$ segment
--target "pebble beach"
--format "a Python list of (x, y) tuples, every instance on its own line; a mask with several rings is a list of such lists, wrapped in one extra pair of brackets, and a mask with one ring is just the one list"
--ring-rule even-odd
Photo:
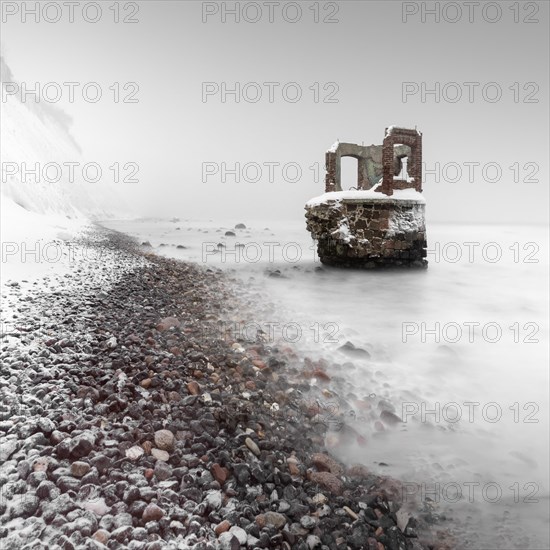
[[(328, 395), (332, 384), (324, 362), (301, 357), (290, 347), (234, 340), (213, 329), (218, 323), (247, 316), (246, 300), (227, 275), (220, 270), (156, 256), (122, 233), (95, 226), (77, 245), (94, 251), (96, 260), (75, 262), (69, 272), (41, 284), (9, 281), (3, 294), (1, 445), (0, 491), (1, 537), (6, 549), (232, 549), (247, 548), (409, 550), (454, 548), (448, 532), (437, 527), (437, 512), (430, 508), (411, 513), (403, 504), (403, 488), (397, 479), (372, 474), (364, 464), (344, 465), (331, 456), (330, 447), (347, 438), (356, 438), (367, 454), (369, 444), (341, 419), (327, 417), (316, 403), (320, 388)], [(390, 411), (380, 412), (381, 422), (392, 423)]]

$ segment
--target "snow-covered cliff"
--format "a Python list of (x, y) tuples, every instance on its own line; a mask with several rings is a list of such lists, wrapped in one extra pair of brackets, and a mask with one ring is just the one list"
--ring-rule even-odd
[[(0, 57), (0, 68), (2, 99), (0, 106), (0, 157), (1, 167), (0, 190), (0, 226), (2, 282), (9, 280), (32, 279), (43, 274), (62, 271), (69, 248), (64, 248), (59, 260), (46, 257), (46, 250), (51, 254), (62, 247), (68, 247), (78, 234), (95, 219), (120, 217), (125, 205), (114, 187), (106, 184), (95, 185), (83, 180), (82, 169), (75, 168), (72, 173), (66, 163), (77, 163), (81, 168), (86, 162), (79, 145), (70, 132), (71, 117), (55, 105), (42, 101), (36, 103), (30, 95), (23, 102), (20, 93), (13, 93), (19, 87), (4, 59)], [(38, 168), (39, 182), (33, 173)]]
[[(56, 105), (42, 101), (36, 102), (30, 96), (22, 103), (20, 93), (6, 93), (2, 96), (0, 129), (2, 170), (1, 179), (2, 203), (13, 202), (26, 210), (40, 214), (58, 215), (70, 218), (110, 217), (104, 201), (99, 197), (94, 195), (94, 190), (88, 182), (82, 181), (80, 169), (74, 170), (74, 178), (66, 163), (77, 162), (83, 165), (82, 152), (69, 130), (72, 119)], [(3, 91), (16, 89), (15, 80), (9, 67), (0, 57), (0, 71)], [(38, 166), (40, 181), (31, 173)]]

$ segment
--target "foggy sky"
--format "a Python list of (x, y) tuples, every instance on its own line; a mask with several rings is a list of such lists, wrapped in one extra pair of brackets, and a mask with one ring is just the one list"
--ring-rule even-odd
[[(549, 47), (548, 2), (531, 2), (539, 11), (533, 15), (524, 5), (515, 14), (512, 2), (492, 2), (501, 8), (501, 20), (490, 23), (497, 10), (483, 12), (479, 4), (470, 23), (467, 6), (461, 1), (462, 17), (455, 23), (444, 21), (456, 16), (450, 5), (436, 23), (433, 15), (421, 13), (422, 7), (433, 8), (436, 2), (301, 2), (302, 15), (294, 24), (284, 20), (296, 17), (295, 8), (282, 1), (272, 5), (274, 22), (270, 22), (267, 3), (174, 1), (138, 1), (137, 23), (113, 23), (112, 2), (102, 2), (103, 16), (95, 24), (84, 21), (77, 7), (71, 24), (66, 12), (58, 23), (21, 21), (21, 14), (9, 15), (2, 25), (2, 51), (17, 80), (29, 83), (72, 82), (99, 82), (104, 96), (98, 103), (88, 103), (77, 93), (72, 104), (65, 93), (58, 104), (75, 120), (71, 131), (87, 159), (105, 164), (137, 162), (139, 183), (119, 183), (119, 189), (139, 215), (161, 215), (211, 219), (221, 217), (244, 221), (258, 219), (303, 219), (305, 201), (324, 192), (324, 153), (336, 140), (381, 145), (386, 125), (417, 127), (423, 134), (423, 154), (427, 169), (447, 166), (438, 183), (428, 174), (424, 184), (428, 222), (543, 223), (547, 221), (549, 172), (548, 168), (549, 132), (548, 86)], [(230, 172), (221, 180), (221, 162), (229, 169), (255, 162), (262, 168), (260, 181), (236, 181)], [(246, 87), (249, 100), (218, 94), (202, 97), (205, 84)], [(138, 83), (137, 103), (115, 103), (110, 86), (119, 81), (122, 97), (133, 89), (122, 89), (126, 82)], [(298, 83), (303, 97), (295, 103), (283, 99), (282, 88), (289, 82)], [(491, 82), (498, 84), (503, 97), (494, 103), (483, 99), (483, 86)], [(343, 165), (344, 189), (354, 184), (355, 161), (347, 158)], [(222, 22), (222, 4), (241, 6), (241, 22), (229, 13)], [(429, 94), (421, 101), (420, 87), (432, 88), (440, 82), (439, 103)], [(217, 163), (220, 171), (203, 179), (204, 163)], [(285, 177), (282, 166), (294, 162), (301, 168), (301, 178), (293, 183), (296, 172), (290, 165)], [(481, 170), (488, 163), (498, 163), (502, 171), (500, 181), (490, 182), (497, 176), (492, 167)], [(420, 92), (403, 100), (403, 83)], [(451, 163), (458, 163), (463, 173), (459, 182), (451, 182), (457, 173)], [(257, 17), (256, 5), (262, 10), (261, 20), (253, 24), (242, 19)], [(252, 163), (243, 178), (254, 179), (257, 175)], [(322, 23), (338, 7), (334, 23)], [(452, 103), (457, 89), (463, 92), (462, 100)], [(263, 91), (260, 100), (253, 103), (257, 89)], [(297, 88), (293, 85), (284, 88), (291, 96)], [(475, 181), (470, 182), (468, 170), (474, 170)], [(313, 21), (318, 6), (321, 22)], [(493, 94), (498, 87), (489, 86), (486, 93)], [(205, 17), (204, 10), (218, 12)], [(403, 23), (403, 10), (410, 14)], [(473, 103), (467, 96), (473, 90)]]

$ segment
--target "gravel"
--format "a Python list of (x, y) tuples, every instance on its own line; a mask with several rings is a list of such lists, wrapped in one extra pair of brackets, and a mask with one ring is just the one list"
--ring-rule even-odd
[(222, 549), (257, 548), (415, 550), (452, 548), (451, 542), (436, 542), (428, 523), (401, 514), (398, 526), (400, 481), (371, 474), (366, 468), (349, 468), (331, 456), (312, 412), (301, 396), (310, 391), (310, 379), (300, 378), (293, 350), (229, 340), (211, 329), (217, 322), (244, 312), (227, 276), (219, 271), (155, 256), (123, 234), (99, 228), (81, 246), (94, 247), (101, 262), (82, 261), (67, 275), (37, 288), (5, 287), (4, 297), (17, 315), (15, 328), (2, 335), (0, 357), (2, 361), (0, 427), (0, 534), (5, 548), (52, 549)]

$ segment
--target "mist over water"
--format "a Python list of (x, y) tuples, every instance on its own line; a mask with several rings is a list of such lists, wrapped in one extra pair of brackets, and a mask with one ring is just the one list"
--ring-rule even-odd
[[(328, 360), (331, 392), (325, 400), (326, 409), (344, 416), (347, 424), (367, 439), (362, 446), (337, 430), (326, 438), (334, 453), (347, 463), (363, 463), (379, 474), (393, 475), (404, 483), (403, 500), (405, 507), (420, 507), (427, 496), (458, 533), (464, 548), (548, 548), (548, 462), (548, 434), (544, 423), (548, 417), (548, 234), (542, 226), (428, 226), (429, 270), (375, 271), (343, 270), (323, 267), (315, 253), (315, 246), (301, 223), (245, 221), (247, 229), (235, 229), (236, 222), (185, 220), (160, 221), (147, 220), (132, 222), (110, 222), (106, 225), (150, 242), (155, 253), (223, 269), (263, 299), (258, 302), (257, 324), (240, 328), (248, 338), (258, 325), (274, 343), (288, 342), (307, 358)], [(393, 411), (402, 421), (391, 427), (378, 421), (382, 407)], [(350, 341), (359, 351), (338, 349)]]
[[(229, 338), (293, 348), (301, 382), (312, 382), (307, 398), (319, 401), (319, 423), (327, 426), (326, 447), (346, 464), (363, 463), (372, 471), (400, 480), (402, 508), (418, 517), (429, 516), (456, 536), (460, 550), (550, 549), (549, 464), (549, 235), (549, 2), (330, 1), (272, 2), (209, 1), (63, 2), (1, 2), (1, 48), (2, 239), (11, 251), (2, 273), (25, 284), (46, 273), (48, 289), (71, 279), (68, 254), (59, 262), (28, 262), (20, 251), (70, 241), (88, 220), (154, 216), (133, 221), (110, 221), (103, 224), (151, 243), (143, 250), (225, 271), (239, 299), (241, 325), (228, 319)], [(428, 270), (360, 271), (323, 267), (305, 227), (303, 204), (324, 189), (325, 152), (334, 143), (380, 144), (392, 124), (422, 132), (422, 187), (427, 204)], [(358, 186), (358, 158), (341, 158), (343, 190)], [(309, 365), (326, 365), (326, 379), (305, 377)], [(23, 530), (24, 516), (12, 518)]]

